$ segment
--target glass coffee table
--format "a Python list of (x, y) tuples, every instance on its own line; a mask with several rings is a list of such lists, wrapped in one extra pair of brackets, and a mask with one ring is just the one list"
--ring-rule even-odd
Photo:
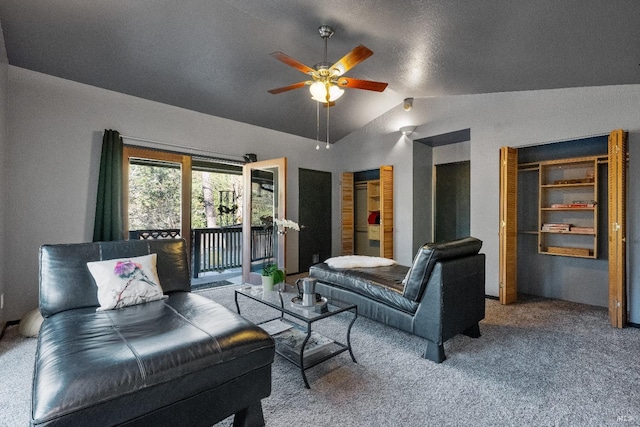
[[(276, 317), (257, 324), (272, 335), (276, 344), (276, 352), (299, 368), (306, 388), (310, 388), (305, 371), (348, 350), (353, 362), (357, 363), (352, 350), (350, 338), (351, 329), (357, 317), (357, 308), (355, 304), (326, 303), (326, 300), (317, 301), (314, 307), (302, 307), (293, 301), (298, 301), (298, 294), (291, 285), (285, 285), (282, 290), (264, 291), (262, 286), (245, 285), (235, 290), (235, 301), (237, 312), (241, 314), (237, 296), (242, 296), (258, 302), (274, 309), (280, 314)], [(311, 328), (314, 323), (343, 312), (353, 312), (353, 317), (347, 327), (346, 334), (346, 344), (320, 334)]]

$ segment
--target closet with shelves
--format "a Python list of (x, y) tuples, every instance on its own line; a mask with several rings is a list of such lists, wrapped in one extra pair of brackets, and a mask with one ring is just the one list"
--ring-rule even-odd
[[(394, 255), (393, 234), (394, 215), (393, 202), (394, 197), (393, 186), (393, 165), (383, 165), (377, 170), (369, 170), (357, 172), (343, 172), (341, 182), (342, 201), (341, 205), (342, 237), (342, 255), (367, 255), (378, 256), (393, 259)], [(366, 226), (366, 232), (362, 234), (361, 226)], [(363, 213), (363, 219), (359, 216)]]
[(561, 299), (598, 306), (608, 306), (611, 326), (624, 327), (626, 320), (626, 170), (628, 163), (627, 136), (625, 130), (617, 129), (608, 134), (519, 148), (505, 147), (500, 148), (499, 287), (499, 300), (504, 304), (516, 302), (518, 293)]
[(539, 253), (544, 254), (590, 258), (598, 258), (598, 157), (584, 157), (580, 158), (547, 161), (539, 163), (539, 200), (538, 249)]
[(380, 181), (378, 180), (367, 181), (367, 207), (368, 217), (367, 222), (368, 236), (369, 240), (380, 241)]

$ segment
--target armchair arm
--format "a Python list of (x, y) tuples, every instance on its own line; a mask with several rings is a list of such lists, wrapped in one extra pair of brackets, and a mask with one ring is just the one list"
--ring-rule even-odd
[(485, 314), (485, 254), (477, 254), (467, 257), (450, 259), (436, 263), (430, 277), (416, 313), (414, 327), (414, 333), (435, 343), (440, 344), (483, 319)]

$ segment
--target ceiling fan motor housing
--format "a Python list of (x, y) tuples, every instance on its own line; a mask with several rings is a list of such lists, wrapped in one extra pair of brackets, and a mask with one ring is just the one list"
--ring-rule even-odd
[(319, 32), (322, 38), (327, 39), (325, 38), (330, 38), (334, 33), (334, 31), (332, 27), (327, 25), (321, 25), (319, 28)]

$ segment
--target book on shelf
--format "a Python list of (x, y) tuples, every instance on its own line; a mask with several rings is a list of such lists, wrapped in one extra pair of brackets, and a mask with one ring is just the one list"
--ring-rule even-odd
[[(290, 352), (296, 355), (299, 355), (302, 348), (302, 345), (307, 335), (307, 333), (298, 325), (297, 325), (285, 331), (273, 336), (276, 343), (282, 350)], [(314, 331), (313, 330), (304, 350), (304, 356), (307, 357), (324, 350), (334, 342), (333, 340), (322, 335)]]
[(572, 224), (562, 223), (543, 223), (542, 228), (543, 231), (570, 231), (571, 225)]
[(592, 201), (575, 201), (571, 203), (557, 203), (551, 204), (551, 208), (559, 209), (564, 208), (564, 209), (571, 208), (592, 208), (596, 206), (596, 203)]
[(595, 204), (593, 203), (572, 203), (568, 206), (571, 208), (591, 208), (595, 207)]

